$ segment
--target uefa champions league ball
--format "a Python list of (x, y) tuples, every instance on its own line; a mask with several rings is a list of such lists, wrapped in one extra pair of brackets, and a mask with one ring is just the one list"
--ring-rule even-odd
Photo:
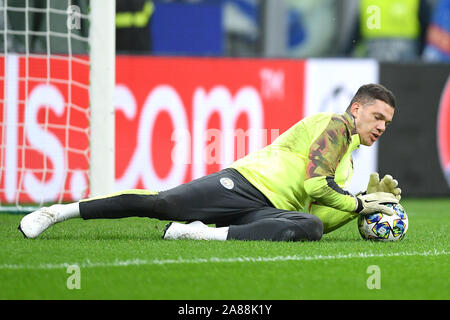
[(390, 241), (397, 241), (404, 238), (408, 229), (408, 217), (403, 207), (399, 204), (388, 204), (387, 206), (393, 207), (396, 213), (396, 215), (391, 216), (380, 213), (376, 213), (359, 216), (357, 222), (359, 231), (362, 238), (367, 240)]

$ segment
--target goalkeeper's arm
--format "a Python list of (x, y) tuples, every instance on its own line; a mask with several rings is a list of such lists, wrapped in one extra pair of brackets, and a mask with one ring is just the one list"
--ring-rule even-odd
[(354, 212), (359, 207), (355, 196), (344, 190), (335, 182), (334, 178), (336, 169), (348, 149), (351, 142), (351, 134), (343, 121), (331, 121), (324, 130), (310, 146), (304, 184), (305, 191), (314, 199), (318, 201), (323, 205), (339, 210), (349, 212)]
[(306, 178), (304, 184), (305, 191), (314, 199), (320, 202), (321, 204), (338, 210), (365, 214), (373, 212), (383, 212), (387, 214), (393, 214), (393, 210), (382, 204), (388, 203), (399, 202), (394, 196), (390, 197), (387, 193), (381, 192), (376, 192), (371, 195), (359, 195), (355, 196), (341, 188), (334, 180), (334, 175), (337, 167), (349, 147), (351, 139), (350, 134), (342, 122), (335, 122), (326, 128), (311, 145), (309, 153), (309, 160), (306, 167)]
[(385, 205), (389, 203), (399, 203), (398, 199), (393, 194), (384, 192), (377, 192), (369, 194), (364, 194), (355, 196), (339, 187), (332, 177), (318, 177), (305, 180), (305, 189), (308, 194), (323, 205), (342, 211), (353, 212), (361, 214), (367, 214), (379, 212), (389, 215), (395, 214), (395, 210)]
[(356, 212), (358, 206), (358, 202), (355, 196), (338, 186), (333, 177), (329, 176), (319, 176), (321, 177), (316, 177), (306, 180), (304, 184), (305, 191), (313, 198), (319, 202), (323, 205), (339, 210), (349, 212)]

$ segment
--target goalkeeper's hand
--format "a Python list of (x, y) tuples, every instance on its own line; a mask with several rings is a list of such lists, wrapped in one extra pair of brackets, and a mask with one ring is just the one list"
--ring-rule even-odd
[(357, 207), (355, 212), (363, 215), (368, 214), (381, 212), (381, 213), (389, 215), (394, 215), (396, 214), (393, 208), (387, 206), (385, 205), (389, 203), (394, 204), (400, 202), (393, 194), (384, 192), (369, 193), (371, 194), (360, 195), (356, 196), (357, 203)]
[(399, 202), (401, 198), (401, 190), (398, 186), (398, 181), (390, 175), (385, 175), (381, 181), (380, 181), (378, 173), (372, 173), (370, 176), (368, 185), (366, 190), (366, 194), (374, 193), (377, 192), (381, 192), (390, 193), (394, 195)]

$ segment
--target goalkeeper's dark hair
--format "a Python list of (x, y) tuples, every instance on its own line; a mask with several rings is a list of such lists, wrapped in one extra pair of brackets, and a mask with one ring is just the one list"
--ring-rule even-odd
[(396, 105), (395, 96), (390, 90), (379, 84), (367, 84), (360, 87), (352, 99), (347, 109), (349, 111), (353, 103), (357, 102), (363, 105), (369, 104), (375, 100), (380, 100), (386, 103), (394, 109)]

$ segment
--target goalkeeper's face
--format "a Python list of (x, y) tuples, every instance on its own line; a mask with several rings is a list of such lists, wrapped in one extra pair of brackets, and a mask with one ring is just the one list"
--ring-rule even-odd
[(394, 108), (385, 102), (377, 99), (363, 105), (357, 102), (354, 103), (351, 108), (351, 112), (355, 118), (356, 130), (359, 135), (361, 144), (366, 146), (370, 146), (379, 139), (379, 138), (385, 131), (392, 120), (394, 113)]

